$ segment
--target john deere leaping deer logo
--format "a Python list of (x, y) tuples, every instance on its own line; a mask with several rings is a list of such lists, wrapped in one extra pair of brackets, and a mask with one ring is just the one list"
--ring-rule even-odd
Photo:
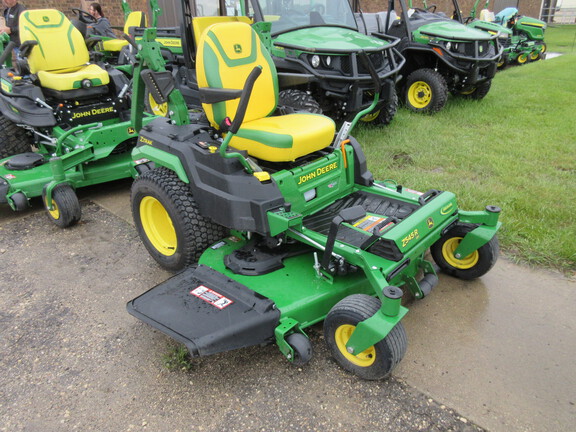
[(242, 48), (240, 44), (234, 44), (233, 49), (234, 47), (234, 52), (239, 54), (242, 53)]

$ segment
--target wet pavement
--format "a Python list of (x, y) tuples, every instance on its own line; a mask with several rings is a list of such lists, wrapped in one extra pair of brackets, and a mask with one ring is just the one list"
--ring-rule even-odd
[(83, 219), (76, 228), (61, 231), (50, 223), (36, 202), (35, 209), (22, 215), (0, 209), (0, 409), (0, 431), (37, 430), (145, 430), (164, 431), (187, 430), (297, 430), (412, 430), (571, 431), (576, 417), (576, 300), (573, 294), (576, 282), (555, 273), (530, 270), (501, 258), (494, 269), (478, 281), (466, 282), (444, 276), (428, 298), (408, 304), (410, 311), (404, 320), (409, 342), (408, 353), (390, 380), (366, 383), (339, 370), (323, 345), (321, 326), (312, 327), (311, 336), (316, 350), (314, 360), (303, 368), (290, 367), (274, 346), (252, 348), (193, 361), (191, 371), (169, 370), (162, 364), (175, 343), (127, 314), (124, 303), (169, 276), (147, 254), (131, 224), (129, 204), (129, 182), (120, 182), (83, 192)]

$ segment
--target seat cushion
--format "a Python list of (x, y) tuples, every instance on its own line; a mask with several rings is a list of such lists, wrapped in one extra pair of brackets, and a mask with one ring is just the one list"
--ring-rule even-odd
[(102, 43), (103, 50), (107, 51), (120, 52), (123, 47), (128, 45), (128, 41), (127, 41), (123, 39), (111, 39), (109, 40), (103, 40)]
[(40, 81), (41, 86), (51, 89), (63, 91), (64, 90), (82, 89), (82, 81), (88, 79), (92, 82), (92, 87), (103, 85), (107, 85), (109, 82), (109, 76), (107, 72), (96, 64), (90, 64), (81, 67), (75, 70), (58, 71), (54, 72), (44, 71), (39, 71), (37, 75)]
[(334, 140), (335, 126), (333, 120), (322, 115), (298, 113), (280, 116), (267, 117), (243, 123), (237, 134), (231, 139), (230, 144), (234, 148), (247, 151), (249, 155), (264, 160), (274, 162), (287, 162), (327, 147)]

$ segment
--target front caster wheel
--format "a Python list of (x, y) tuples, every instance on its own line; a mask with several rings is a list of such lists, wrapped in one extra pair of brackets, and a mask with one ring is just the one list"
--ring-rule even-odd
[(407, 346), (407, 339), (403, 325), (399, 322), (384, 339), (357, 355), (350, 354), (345, 347), (347, 343), (359, 322), (366, 320), (375, 314), (380, 309), (381, 303), (379, 299), (362, 294), (355, 294), (347, 297), (336, 304), (329, 312), (324, 323), (324, 334), (327, 345), (338, 364), (344, 369), (364, 379), (371, 380), (383, 379), (389, 376), (392, 371), (404, 356)]
[(71, 186), (67, 184), (60, 184), (55, 187), (52, 192), (52, 211), (49, 207), (45, 191), (43, 193), (43, 201), (49, 217), (59, 228), (66, 228), (75, 225), (81, 218), (81, 207), (77, 196)]
[(496, 235), (487, 243), (466, 257), (456, 258), (454, 252), (466, 234), (473, 230), (476, 227), (468, 225), (456, 225), (446, 233), (435, 243), (431, 246), (431, 253), (434, 260), (439, 267), (446, 273), (450, 275), (461, 279), (468, 280), (477, 278), (488, 272), (494, 265), (499, 255), (499, 244)]
[(300, 333), (294, 333), (286, 337), (286, 342), (291, 346), (294, 351), (294, 357), (291, 363), (296, 366), (300, 366), (305, 364), (309, 362), (312, 357), (313, 353), (312, 347), (310, 342), (307, 337)]
[(181, 181), (175, 173), (167, 168), (162, 167), (145, 172), (136, 179), (132, 187), (131, 197), (133, 218), (138, 232), (145, 246), (153, 258), (163, 267), (169, 270), (178, 271), (198, 261), (200, 256), (209, 246), (227, 235), (227, 230), (223, 227), (200, 215), (199, 210), (188, 185)]

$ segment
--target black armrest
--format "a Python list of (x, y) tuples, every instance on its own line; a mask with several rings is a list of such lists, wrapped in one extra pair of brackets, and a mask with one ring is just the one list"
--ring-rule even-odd
[(199, 88), (200, 101), (203, 103), (212, 104), (225, 101), (236, 99), (240, 97), (242, 93), (242, 89), (230, 89), (208, 88)]

